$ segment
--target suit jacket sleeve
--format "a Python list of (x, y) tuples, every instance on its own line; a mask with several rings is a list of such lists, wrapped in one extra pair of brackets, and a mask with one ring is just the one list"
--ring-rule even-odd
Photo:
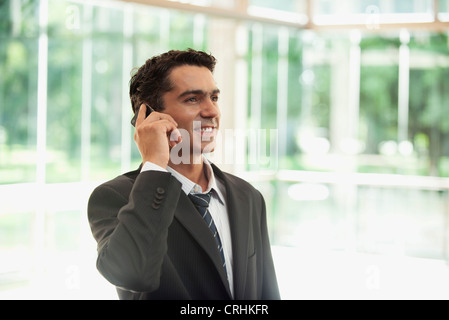
[(97, 268), (106, 279), (118, 287), (137, 292), (150, 292), (159, 288), (162, 262), (167, 251), (167, 240), (168, 228), (172, 221), (181, 190), (181, 185), (170, 173), (151, 171), (139, 173), (135, 181), (125, 176), (121, 176), (96, 188), (89, 199), (88, 210), (88, 216), (93, 235), (98, 243), (98, 249)]

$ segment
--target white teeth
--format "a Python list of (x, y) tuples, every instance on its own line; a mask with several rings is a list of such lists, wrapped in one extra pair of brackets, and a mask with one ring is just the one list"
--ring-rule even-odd
[(204, 132), (209, 133), (213, 131), (213, 128), (211, 127), (204, 127), (206, 128), (201, 128), (201, 131)]

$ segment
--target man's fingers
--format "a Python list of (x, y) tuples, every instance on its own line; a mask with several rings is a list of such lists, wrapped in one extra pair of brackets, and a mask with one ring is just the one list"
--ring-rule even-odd
[[(145, 140), (151, 141), (151, 144), (159, 145), (161, 147), (160, 143), (165, 144), (170, 148), (175, 146), (182, 141), (181, 131), (177, 129), (178, 125), (171, 115), (164, 113), (153, 111), (149, 116), (145, 118), (147, 108), (143, 103), (138, 112), (136, 122), (135, 141), (139, 141), (137, 145), (146, 145)], [(163, 150), (156, 147), (154, 150)], [(140, 146), (139, 150), (144, 147)]]
[(158, 121), (165, 120), (169, 121), (174, 125), (177, 127), (178, 125), (176, 121), (168, 114), (159, 112), (153, 112), (149, 115), (148, 119), (149, 117), (153, 123), (153, 121)]
[(166, 120), (170, 122), (176, 127), (178, 126), (177, 122), (173, 119), (173, 117), (168, 114), (154, 111), (147, 117), (146, 118), (147, 108), (148, 108), (145, 104), (141, 104), (138, 111), (136, 119), (135, 124), (136, 127), (142, 123), (147, 118), (148, 118), (147, 123), (158, 122), (156, 121)]
[(177, 144), (182, 142), (182, 135), (179, 129), (175, 128), (175, 129), (171, 131), (169, 138), (169, 141), (170, 147), (173, 147), (177, 145)]
[(136, 127), (145, 119), (146, 109), (146, 108), (145, 104), (141, 104), (138, 111), (138, 115), (136, 121)]

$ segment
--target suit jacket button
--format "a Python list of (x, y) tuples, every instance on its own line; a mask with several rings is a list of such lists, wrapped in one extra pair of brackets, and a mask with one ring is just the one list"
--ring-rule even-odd
[(157, 193), (161, 195), (164, 194), (165, 194), (165, 189), (161, 187), (158, 187), (156, 190)]
[(160, 208), (160, 204), (154, 203), (152, 205), (153, 209), (158, 210)]

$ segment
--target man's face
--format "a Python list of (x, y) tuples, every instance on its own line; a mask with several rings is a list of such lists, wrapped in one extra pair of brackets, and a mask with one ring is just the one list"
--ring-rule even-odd
[[(178, 124), (178, 129), (185, 129), (189, 135), (190, 147), (191, 152), (202, 152), (207, 145), (207, 150), (212, 151), (215, 144), (215, 140), (219, 126), (220, 112), (218, 105), (219, 90), (216, 85), (212, 73), (205, 67), (185, 65), (173, 69), (169, 76), (173, 86), (172, 90), (164, 94), (163, 98), (165, 108), (163, 112), (171, 115)], [(187, 137), (183, 136), (183, 140)]]

